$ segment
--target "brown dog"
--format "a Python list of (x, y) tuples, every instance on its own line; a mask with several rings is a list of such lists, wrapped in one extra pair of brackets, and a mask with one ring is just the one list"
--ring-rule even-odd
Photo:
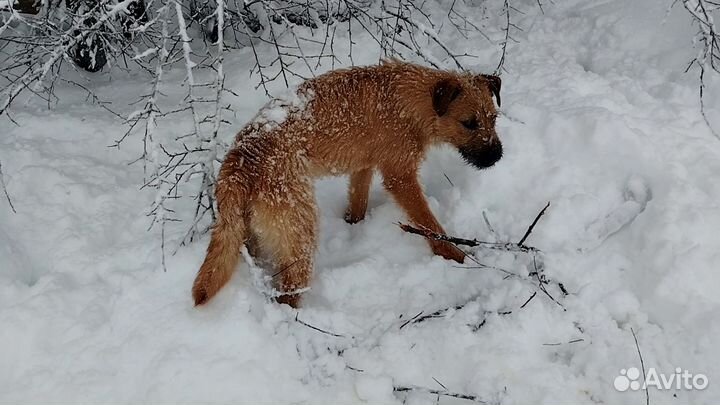
[[(317, 218), (313, 178), (325, 175), (350, 174), (349, 203), (345, 218), (350, 224), (362, 220), (366, 212), (369, 188), (374, 170), (382, 174), (384, 186), (416, 226), (440, 233), (445, 233), (429, 208), (418, 180), (418, 170), (428, 148), (433, 144), (448, 143), (456, 146), (466, 161), (479, 168), (489, 167), (502, 157), (502, 147), (495, 131), (496, 111), (492, 96), (500, 103), (500, 79), (494, 76), (462, 74), (431, 69), (396, 61), (388, 61), (376, 66), (333, 71), (303, 83), (289, 100), (273, 100), (239, 133), (220, 170), (216, 188), (219, 216), (214, 226), (206, 258), (194, 282), (193, 295), (196, 305), (204, 304), (227, 283), (238, 261), (243, 244), (247, 244), (251, 255), (269, 260), (274, 265), (281, 294), (277, 301), (296, 307), (300, 300), (300, 292), (309, 285), (316, 246)], [(429, 241), (434, 254), (463, 263), (464, 253), (446, 242)]]

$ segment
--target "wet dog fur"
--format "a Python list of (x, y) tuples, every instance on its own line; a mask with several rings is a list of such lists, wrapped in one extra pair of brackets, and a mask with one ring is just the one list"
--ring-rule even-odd
[[(196, 306), (206, 303), (228, 282), (240, 258), (242, 245), (246, 245), (251, 255), (267, 260), (274, 268), (278, 290), (283, 293), (277, 301), (296, 307), (300, 304), (301, 293), (310, 283), (317, 238), (317, 210), (314, 194), (314, 178), (327, 175), (350, 175), (349, 204), (345, 216), (346, 222), (355, 223), (365, 218), (369, 187), (374, 173), (381, 173), (384, 186), (414, 225), (439, 233), (445, 232), (430, 210), (418, 180), (418, 170), (430, 146), (443, 143), (454, 145), (468, 163), (480, 169), (491, 166), (502, 157), (502, 146), (495, 131), (496, 110), (493, 95), (499, 106), (501, 81), (498, 77), (437, 70), (397, 61), (388, 61), (376, 66), (335, 70), (304, 82), (289, 100), (276, 100), (268, 104), (237, 136), (221, 167), (215, 190), (219, 213), (213, 229), (205, 260), (197, 275), (192, 291)], [(429, 241), (432, 251), (442, 257), (462, 263), (465, 254), (447, 242)]]

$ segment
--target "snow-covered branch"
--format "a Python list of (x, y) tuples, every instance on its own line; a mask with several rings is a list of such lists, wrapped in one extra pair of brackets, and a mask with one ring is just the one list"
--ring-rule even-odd
[(688, 70), (694, 65), (698, 66), (699, 70), (699, 89), (700, 111), (703, 118), (707, 126), (714, 136), (720, 140), (720, 135), (713, 127), (707, 116), (705, 101), (705, 76), (708, 69), (716, 73), (720, 73), (720, 32), (714, 21), (713, 16), (717, 14), (720, 9), (720, 3), (707, 0), (683, 0), (683, 5), (693, 18), (694, 22), (698, 25), (698, 32), (695, 38), (695, 43), (699, 45), (698, 55), (688, 64)]

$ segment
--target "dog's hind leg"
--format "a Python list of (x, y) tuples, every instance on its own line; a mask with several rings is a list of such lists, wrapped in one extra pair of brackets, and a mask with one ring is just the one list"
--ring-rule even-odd
[(351, 224), (356, 223), (364, 219), (366, 213), (368, 202), (369, 188), (372, 180), (373, 170), (369, 168), (367, 169), (360, 170), (351, 174), (349, 188), (349, 204), (344, 217), (345, 221)]
[(251, 217), (251, 226), (257, 237), (262, 251), (270, 254), (274, 265), (273, 278), (276, 286), (282, 294), (276, 301), (295, 307), (299, 306), (302, 292), (309, 284), (312, 273), (314, 256), (316, 247), (317, 221), (317, 209), (314, 199), (312, 182), (297, 182), (280, 198), (271, 198), (267, 201), (259, 202), (253, 207), (253, 213)]

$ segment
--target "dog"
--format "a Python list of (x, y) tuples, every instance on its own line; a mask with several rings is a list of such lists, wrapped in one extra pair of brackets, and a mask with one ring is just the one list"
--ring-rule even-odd
[[(468, 163), (480, 169), (490, 167), (502, 157), (502, 145), (495, 131), (496, 110), (493, 96), (500, 107), (501, 78), (492, 75), (459, 73), (428, 68), (391, 59), (374, 66), (335, 70), (306, 81), (287, 97), (271, 101), (238, 134), (219, 171), (215, 192), (219, 214), (212, 230), (206, 257), (196, 277), (192, 290), (195, 305), (205, 304), (228, 282), (238, 262), (244, 244), (251, 256), (264, 259), (274, 266), (276, 288), (282, 293), (276, 300), (296, 308), (300, 304), (301, 294), (310, 284), (317, 237), (317, 209), (314, 197), (314, 179), (321, 176), (346, 174), (350, 176), (349, 203), (345, 216), (347, 223), (355, 223), (365, 218), (369, 189), (374, 171), (382, 175), (383, 185), (416, 226), (444, 235), (444, 230), (431, 212), (418, 180), (418, 171), (429, 147), (442, 143), (454, 145)], [(453, 245), (444, 241), (428, 240), (434, 254), (462, 263), (465, 255)]]

